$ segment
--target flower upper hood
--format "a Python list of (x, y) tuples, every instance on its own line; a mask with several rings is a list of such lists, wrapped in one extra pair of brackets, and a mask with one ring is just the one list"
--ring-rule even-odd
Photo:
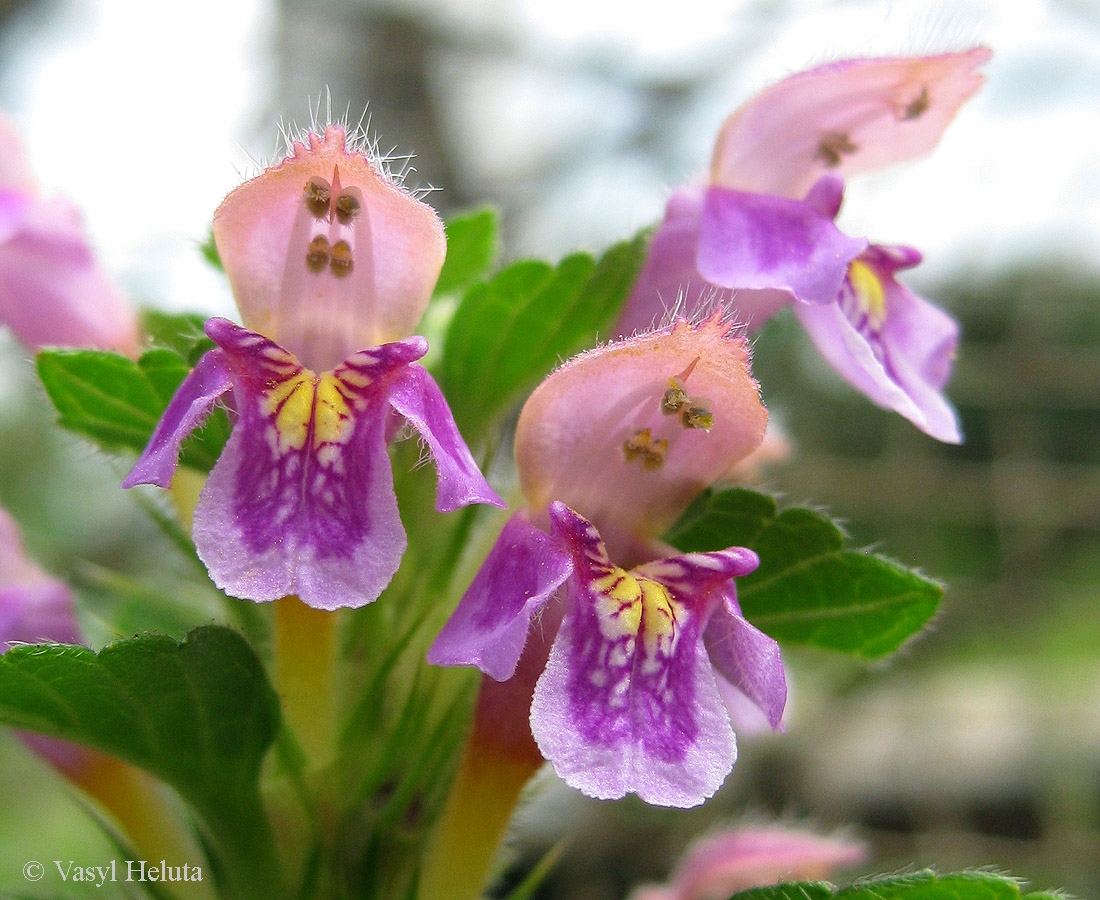
[(231, 192), (215, 213), (213, 226), (215, 242), (245, 326), (273, 340), (314, 371), (328, 371), (359, 350), (399, 340), (413, 334), (431, 296), (446, 254), (444, 228), (437, 214), (390, 178), (338, 125), (329, 125), (322, 134), (311, 133), (293, 142), (289, 156)]

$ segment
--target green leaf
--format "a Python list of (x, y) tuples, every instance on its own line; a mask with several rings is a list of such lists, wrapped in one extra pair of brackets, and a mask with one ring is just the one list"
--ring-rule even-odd
[[(1019, 900), (1023, 897), (1019, 882), (1010, 877), (989, 872), (977, 871), (938, 875), (928, 869), (910, 874), (864, 879), (850, 886), (838, 889), (824, 883), (814, 882), (785, 883), (743, 891), (732, 896), (737, 900)], [(1045, 895), (1027, 895), (1024, 900)]]
[(486, 207), (465, 215), (454, 217), (446, 222), (447, 255), (434, 291), (437, 296), (466, 289), (477, 280), (485, 277), (495, 262), (499, 251), (499, 237), (498, 216), (494, 209)]
[(183, 359), (193, 365), (202, 354), (214, 347), (214, 343), (205, 335), (204, 328), (206, 317), (196, 313), (173, 314), (147, 308), (141, 312), (142, 327), (152, 345), (173, 350)]
[(224, 271), (224, 267), (220, 259), (212, 230), (205, 241), (199, 245), (200, 252), (205, 260), (216, 269), (220, 271)]
[(182, 643), (156, 634), (120, 641), (96, 653), (84, 647), (60, 645), (16, 646), (0, 658), (0, 723), (80, 743), (110, 753), (144, 769), (173, 786), (192, 805), (208, 829), (212, 845), (224, 854), (239, 896), (277, 896), (277, 871), (268, 823), (258, 793), (260, 765), (279, 728), (279, 702), (255, 653), (237, 633), (221, 627), (210, 626), (193, 630)]
[(748, 546), (760, 555), (760, 568), (737, 582), (738, 598), (746, 618), (770, 636), (784, 643), (809, 645), (870, 658), (886, 656), (923, 627), (936, 612), (944, 590), (938, 584), (882, 556), (845, 548), (845, 536), (839, 527), (823, 514), (806, 508), (791, 508), (779, 513), (773, 498), (741, 488), (716, 493), (706, 492), (697, 499), (665, 537), (667, 541), (684, 552), (717, 550), (732, 546)]
[(489, 281), (476, 284), (463, 297), (449, 329), (438, 374), (456, 419), (467, 441), (471, 441), (561, 360), (592, 344), (608, 332), (637, 275), (643, 261), (648, 234), (643, 234), (631, 241), (614, 245), (597, 261), (583, 252), (565, 257), (556, 267), (537, 261), (520, 261), (505, 268)]
[[(59, 414), (59, 422), (63, 427), (91, 438), (107, 450), (126, 449), (140, 451), (144, 449), (172, 396), (191, 368), (173, 349), (155, 349), (148, 351), (136, 362), (126, 357), (104, 351), (56, 349), (41, 351), (37, 357), (38, 373), (46, 392)], [(184, 443), (180, 458), (182, 463), (202, 471), (210, 471), (219, 456), (231, 429), (224, 410), (217, 410), (209, 418), (203, 428)]]

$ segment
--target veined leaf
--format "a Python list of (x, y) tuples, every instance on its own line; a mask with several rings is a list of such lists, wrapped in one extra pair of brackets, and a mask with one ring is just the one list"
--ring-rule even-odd
[(840, 528), (821, 512), (803, 508), (790, 508), (780, 513), (773, 498), (743, 488), (701, 495), (666, 536), (666, 540), (684, 552), (707, 551), (742, 545), (755, 550), (762, 560), (756, 572), (737, 580), (738, 599), (746, 618), (763, 631), (783, 643), (810, 645), (869, 658), (880, 658), (896, 649), (930, 620), (943, 597), (942, 586), (884, 557), (845, 548), (846, 539)]
[[(44, 388), (59, 414), (61, 426), (91, 438), (107, 450), (143, 450), (173, 394), (190, 370), (189, 365), (173, 350), (161, 348), (148, 351), (136, 362), (124, 356), (97, 350), (52, 349), (40, 352), (37, 357), (38, 372)], [(224, 411), (216, 410), (198, 433), (185, 441), (180, 458), (182, 463), (202, 471), (210, 471), (228, 438), (230, 427)]]
[(504, 268), (491, 279), (474, 285), (464, 296), (451, 322), (438, 375), (458, 424), (468, 440), (474, 440), (481, 431), (562, 360), (591, 345), (610, 328), (643, 263), (647, 234), (613, 246), (598, 261), (583, 252), (566, 257), (555, 267), (539, 261), (521, 261)]
[(239, 635), (226, 628), (210, 626), (193, 630), (182, 643), (157, 634), (120, 641), (96, 653), (84, 647), (61, 645), (19, 645), (0, 657), (0, 723), (91, 746), (133, 763), (173, 786), (192, 805), (209, 831), (210, 845), (224, 854), (235, 896), (277, 896), (278, 873), (270, 831), (258, 792), (260, 765), (279, 728), (279, 702), (255, 653)]

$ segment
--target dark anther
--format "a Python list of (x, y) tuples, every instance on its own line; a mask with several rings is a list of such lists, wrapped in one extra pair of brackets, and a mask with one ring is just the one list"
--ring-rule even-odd
[(844, 156), (858, 150), (858, 146), (852, 143), (847, 133), (832, 131), (827, 131), (822, 136), (817, 150), (816, 157), (823, 160), (828, 167), (832, 168), (838, 166)]
[(330, 250), (328, 241), (326, 237), (322, 235), (318, 235), (311, 240), (308, 247), (306, 257), (306, 264), (310, 271), (317, 273), (322, 271), (328, 263), (330, 258)]
[(693, 400), (686, 405), (681, 412), (681, 423), (685, 428), (709, 431), (715, 421), (711, 411), (699, 402)]
[(306, 184), (304, 191), (304, 200), (311, 214), (317, 219), (328, 217), (331, 194), (330, 184), (320, 177), (314, 176)]
[(345, 240), (340, 240), (332, 247), (331, 254), (331, 269), (334, 276), (341, 277), (348, 275), (351, 271), (353, 267), (352, 250), (349, 244)]
[(906, 121), (918, 119), (929, 107), (930, 101), (927, 86), (922, 86), (920, 93), (916, 98), (910, 101), (904, 108), (902, 115), (902, 119)]
[(671, 415), (679, 412), (684, 405), (689, 399), (685, 389), (683, 381), (677, 377), (673, 377), (670, 381), (661, 401), (661, 412), (667, 415)]
[(361, 209), (361, 202), (358, 196), (352, 192), (344, 191), (338, 197), (336, 203), (336, 215), (340, 224), (347, 224), (358, 215)]

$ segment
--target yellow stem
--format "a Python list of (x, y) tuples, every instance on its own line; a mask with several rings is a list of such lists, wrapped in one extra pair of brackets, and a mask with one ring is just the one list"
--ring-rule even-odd
[(311, 763), (316, 766), (329, 761), (335, 748), (336, 732), (335, 665), (337, 650), (336, 613), (314, 609), (301, 602), (297, 596), (289, 596), (275, 602), (275, 674), (276, 686), (282, 700), (283, 714)]
[(524, 786), (539, 769), (543, 761), (529, 731), (527, 720), (533, 682), (524, 678), (523, 664), (513, 680), (501, 683), (483, 677), (472, 730), (449, 795), (427, 851), (421, 873), (418, 900), (474, 900), (482, 895), (496, 856)]
[(158, 866), (162, 861), (173, 867), (184, 865), (202, 870), (202, 881), (190, 880), (180, 885), (166, 882), (163, 886), (187, 900), (214, 900), (212, 876), (194, 837), (182, 822), (165, 786), (143, 771), (115, 757), (87, 750), (85, 763), (76, 769), (65, 771), (69, 780), (99, 803), (116, 820), (130, 840), (139, 858)]

